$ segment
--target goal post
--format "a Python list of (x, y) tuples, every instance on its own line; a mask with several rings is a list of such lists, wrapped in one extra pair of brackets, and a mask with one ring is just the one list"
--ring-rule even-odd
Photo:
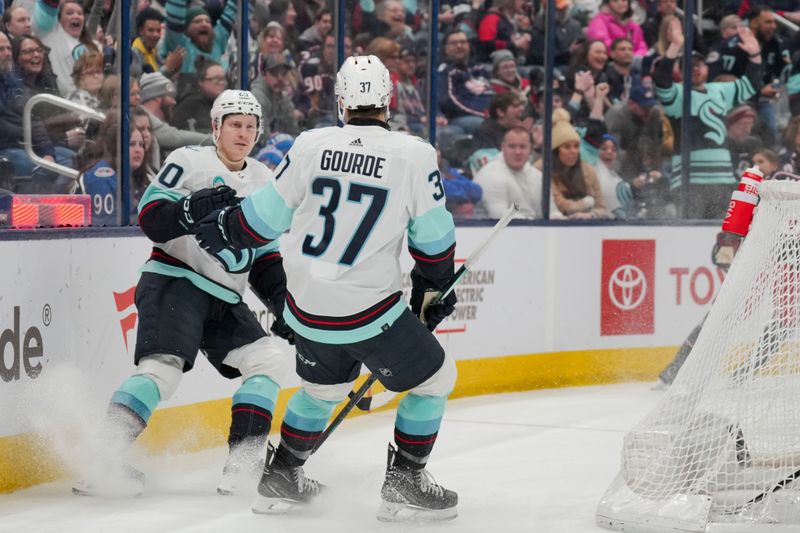
[(596, 514), (597, 523), (610, 529), (629, 532), (757, 532), (800, 531), (800, 182), (768, 180), (761, 183), (760, 200), (750, 231), (738, 252), (689, 358), (659, 404), (624, 437), (620, 472), (602, 498)]

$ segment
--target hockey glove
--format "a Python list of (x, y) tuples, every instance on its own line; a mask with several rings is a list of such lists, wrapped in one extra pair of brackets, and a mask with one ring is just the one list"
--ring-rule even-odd
[(431, 304), (440, 291), (435, 287), (421, 275), (413, 269), (410, 275), (412, 282), (412, 286), (410, 306), (413, 313), (418, 316), (430, 331), (434, 331), (437, 326), (448, 316), (454, 311), (457, 298), (455, 292), (451, 291), (448, 295), (437, 303)]
[(231, 244), (226, 225), (226, 215), (229, 208), (213, 212), (201, 220), (196, 225), (193, 230), (195, 237), (202, 248), (212, 255), (218, 253), (226, 248), (230, 248)]
[(295, 345), (295, 336), (294, 331), (290, 328), (286, 322), (282, 317), (276, 316), (269, 330), (275, 335), (287, 341), (291, 345)]
[(191, 232), (196, 224), (213, 212), (228, 206), (238, 204), (240, 200), (235, 197), (236, 191), (228, 186), (224, 185), (219, 187), (202, 189), (194, 192), (179, 200), (180, 208), (178, 215), (178, 222), (187, 232)]
[(741, 243), (742, 239), (740, 236), (727, 232), (719, 232), (717, 235), (717, 241), (712, 250), (712, 263), (726, 271), (728, 270)]

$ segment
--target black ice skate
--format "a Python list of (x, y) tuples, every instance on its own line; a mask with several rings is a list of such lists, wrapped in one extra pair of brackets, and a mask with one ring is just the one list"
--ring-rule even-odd
[(85, 478), (75, 483), (72, 488), (73, 495), (80, 496), (127, 497), (133, 497), (141, 495), (144, 490), (145, 482), (145, 474), (139, 470), (127, 464), (119, 464), (115, 465), (108, 465), (91, 473)]
[(218, 495), (233, 495), (243, 486), (253, 487), (264, 467), (263, 452), (263, 443), (251, 442), (244, 442), (230, 450), (228, 458), (223, 468), (222, 478), (217, 488)]
[(377, 514), (378, 520), (388, 522), (399, 522), (415, 520), (420, 521), (436, 521), (454, 519), (457, 515), (457, 508), (458, 498), (457, 493), (436, 484), (425, 469), (414, 470), (395, 465), (397, 452), (390, 443), (388, 454), (386, 477), (381, 492), (382, 501)]
[(278, 466), (274, 465), (275, 450), (271, 443), (268, 446), (265, 468), (258, 486), (258, 496), (252, 507), (253, 512), (259, 514), (279, 514), (286, 513), (294, 507), (309, 504), (320, 492), (325, 487), (314, 480), (306, 477), (302, 467)]

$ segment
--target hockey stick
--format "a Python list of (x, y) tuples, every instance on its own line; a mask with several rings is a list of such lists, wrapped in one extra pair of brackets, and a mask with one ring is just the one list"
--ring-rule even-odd
[[(479, 247), (466, 259), (462, 265), (444, 286), (434, 299), (430, 305), (434, 305), (449, 294), (485, 251), (489, 245), (496, 237), (510, 222), (519, 209), (514, 203), (496, 224), (489, 235)], [(330, 435), (361, 400), (370, 388), (378, 379), (375, 374), (371, 374), (357, 391), (349, 393), (349, 402), (345, 405), (331, 422), (321, 435), (311, 453), (315, 453), (324, 442), (328, 439)], [(390, 391), (379, 394), (384, 395), (382, 405), (391, 400), (397, 393)], [(366, 410), (373, 408), (368, 406)]]

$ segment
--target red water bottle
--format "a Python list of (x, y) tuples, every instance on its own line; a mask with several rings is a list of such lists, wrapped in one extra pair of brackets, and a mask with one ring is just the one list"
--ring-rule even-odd
[(733, 193), (722, 226), (723, 231), (735, 234), (743, 237), (747, 235), (753, 217), (753, 213), (759, 199), (758, 194), (759, 187), (763, 177), (762, 172), (756, 166), (745, 170), (738, 187)]

